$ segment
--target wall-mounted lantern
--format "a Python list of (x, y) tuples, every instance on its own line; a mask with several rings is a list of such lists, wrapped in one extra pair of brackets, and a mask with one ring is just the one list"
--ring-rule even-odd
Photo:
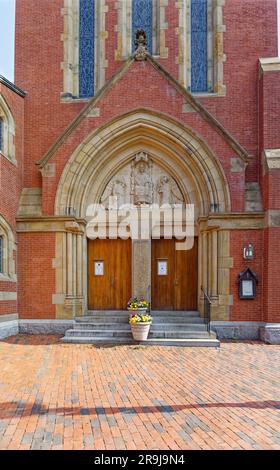
[(246, 260), (253, 260), (254, 258), (254, 248), (252, 244), (250, 243), (244, 247), (243, 250), (243, 258)]
[(239, 298), (242, 299), (255, 299), (256, 297), (256, 286), (258, 281), (255, 273), (249, 268), (246, 269), (246, 270), (239, 274), (238, 280), (239, 286)]

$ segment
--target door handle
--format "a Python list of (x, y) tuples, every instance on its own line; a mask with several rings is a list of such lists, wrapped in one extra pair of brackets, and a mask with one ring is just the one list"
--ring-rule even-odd
[(174, 279), (174, 285), (177, 286), (179, 285), (179, 280), (178, 279)]

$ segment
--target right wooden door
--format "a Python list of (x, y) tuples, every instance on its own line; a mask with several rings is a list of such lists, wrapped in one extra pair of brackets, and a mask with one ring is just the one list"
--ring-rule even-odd
[(176, 243), (179, 243), (174, 239), (166, 239), (152, 240), (152, 297), (151, 301), (153, 310), (197, 310), (197, 286), (198, 278), (197, 274), (198, 258), (198, 242), (196, 236), (192, 250), (176, 250)]

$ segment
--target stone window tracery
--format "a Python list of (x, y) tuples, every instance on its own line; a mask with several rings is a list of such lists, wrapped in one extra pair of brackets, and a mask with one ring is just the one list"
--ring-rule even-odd
[(134, 43), (137, 30), (142, 29), (146, 32), (147, 42), (147, 48), (152, 55), (153, 51), (153, 15), (154, 11), (153, 10), (154, 4), (153, 0), (132, 0), (132, 50), (134, 50)]
[(165, 31), (167, 28), (167, 24), (165, 21), (165, 10), (167, 3), (159, 0), (123, 0), (118, 3), (118, 23), (117, 27), (118, 35), (118, 47), (115, 56), (116, 60), (122, 60), (127, 58), (135, 51), (135, 42), (136, 32), (139, 28), (145, 30), (147, 37), (147, 46), (149, 53), (156, 56), (167, 57), (167, 49), (165, 46)]
[(61, 13), (64, 18), (64, 30), (61, 38), (64, 45), (64, 59), (61, 65), (63, 72), (63, 90), (61, 94), (62, 99), (66, 100), (79, 99), (87, 99), (93, 96), (105, 84), (105, 70), (107, 66), (105, 58), (105, 42), (106, 38), (105, 23), (105, 16), (108, 8), (106, 4), (106, 0), (64, 0), (64, 6)]
[(16, 280), (15, 267), (14, 257), (13, 254), (15, 249), (14, 236), (11, 228), (4, 218), (0, 214), (0, 280)]
[(0, 94), (0, 153), (5, 157), (11, 161), (12, 163), (16, 163), (15, 156), (15, 148), (14, 144), (15, 130), (15, 124), (13, 116), (4, 98)]
[(226, 58), (223, 52), (223, 34), (225, 30), (223, 23), (223, 7), (226, 0), (183, 0), (176, 5), (179, 10), (179, 25), (178, 29), (179, 53), (177, 60), (179, 65), (179, 80), (182, 85), (190, 91), (194, 93), (213, 93), (223, 95), (225, 94), (225, 87), (223, 83), (223, 64)]

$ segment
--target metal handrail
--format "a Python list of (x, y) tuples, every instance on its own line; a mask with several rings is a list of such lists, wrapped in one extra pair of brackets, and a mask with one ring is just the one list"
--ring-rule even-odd
[(204, 286), (201, 286), (201, 290), (203, 293), (207, 298), (210, 304), (212, 304), (212, 302), (207, 292), (203, 287)]
[(206, 326), (208, 333), (210, 334), (211, 315), (211, 305), (212, 303), (210, 298), (206, 290), (201, 286), (201, 291), (203, 292), (204, 300), (204, 322)]

